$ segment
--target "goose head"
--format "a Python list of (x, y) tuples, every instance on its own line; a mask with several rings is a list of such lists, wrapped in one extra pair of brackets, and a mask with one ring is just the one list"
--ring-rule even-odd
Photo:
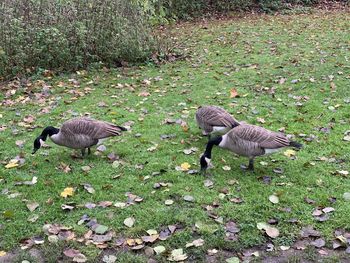
[(37, 137), (34, 141), (34, 147), (32, 153), (33, 154), (35, 154), (37, 150), (39, 150), (41, 146), (41, 141), (46, 141), (47, 137), (47, 136), (51, 136), (58, 133), (59, 131), (60, 130), (56, 128), (51, 126), (47, 126), (43, 131), (40, 136)]
[(35, 154), (37, 150), (39, 150), (41, 146), (41, 141), (39, 140), (42, 140), (41, 136), (38, 136), (34, 141), (34, 147), (32, 153), (33, 154)]
[(215, 167), (212, 165), (211, 158), (206, 157), (205, 154), (203, 154), (200, 159), (201, 171), (202, 173), (206, 171), (206, 170)]

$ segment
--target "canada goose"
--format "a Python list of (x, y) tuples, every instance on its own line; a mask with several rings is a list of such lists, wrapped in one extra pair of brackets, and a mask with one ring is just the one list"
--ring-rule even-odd
[(90, 147), (96, 145), (100, 139), (101, 139), (113, 136), (117, 136), (121, 134), (121, 131), (126, 131), (126, 128), (110, 123), (102, 121), (92, 119), (85, 117), (75, 118), (67, 121), (62, 124), (61, 130), (51, 126), (46, 127), (42, 132), (41, 135), (36, 138), (34, 142), (34, 148), (32, 154), (34, 154), (41, 146), (40, 140), (46, 141), (48, 135), (55, 144), (75, 149), (81, 149), (82, 156), (84, 156), (87, 147), (89, 155), (91, 152)]
[(208, 141), (205, 152), (200, 158), (201, 170), (204, 171), (211, 165), (211, 153), (214, 145), (227, 149), (239, 155), (248, 157), (249, 161), (248, 170), (254, 170), (254, 157), (260, 156), (276, 152), (285, 147), (294, 147), (300, 149), (303, 145), (294, 141), (290, 141), (284, 134), (268, 130), (262, 127), (257, 126), (244, 123), (237, 125), (224, 135), (212, 138)]
[(198, 108), (195, 117), (198, 125), (202, 130), (203, 135), (213, 134), (217, 134), (222, 135), (229, 131), (233, 126), (239, 125), (239, 122), (232, 117), (227, 111), (219, 107), (215, 106), (202, 106)]

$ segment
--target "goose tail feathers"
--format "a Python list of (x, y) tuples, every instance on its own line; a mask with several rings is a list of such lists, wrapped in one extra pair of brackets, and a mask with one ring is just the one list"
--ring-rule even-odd
[(298, 149), (300, 149), (304, 146), (302, 144), (295, 141), (291, 141), (290, 144), (290, 146)]

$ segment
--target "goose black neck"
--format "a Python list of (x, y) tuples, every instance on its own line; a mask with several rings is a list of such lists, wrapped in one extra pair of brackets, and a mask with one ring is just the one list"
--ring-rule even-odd
[(58, 133), (59, 131), (60, 130), (56, 128), (51, 126), (47, 126), (49, 127), (46, 127), (43, 131), (40, 136), (41, 136), (42, 140), (44, 140), (44, 142), (47, 138), (47, 136), (51, 136)]
[(211, 159), (211, 155), (212, 149), (214, 145), (219, 145), (222, 140), (222, 136), (216, 136), (216, 137), (209, 139), (209, 140), (207, 144), (206, 149), (204, 153), (204, 156), (210, 159)]

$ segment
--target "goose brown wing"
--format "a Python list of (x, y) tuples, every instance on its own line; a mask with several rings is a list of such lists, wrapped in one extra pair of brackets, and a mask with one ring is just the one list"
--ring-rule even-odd
[(231, 130), (234, 136), (236, 136), (242, 140), (256, 143), (260, 148), (274, 149), (289, 146), (290, 142), (288, 138), (284, 135), (280, 133), (274, 132), (258, 126), (245, 124), (240, 124), (242, 125), (238, 126)]
[(73, 135), (85, 135), (91, 138), (96, 139), (100, 139), (120, 135), (122, 129), (118, 126), (107, 122), (87, 118), (75, 118), (64, 123), (61, 128), (61, 133), (72, 136)]
[(238, 123), (237, 122), (228, 112), (223, 109), (219, 107), (213, 106), (204, 106), (206, 107), (201, 107), (197, 112), (197, 118), (200, 118), (204, 123), (205, 121), (208, 125), (215, 126), (220, 126), (231, 127), (234, 123)]

